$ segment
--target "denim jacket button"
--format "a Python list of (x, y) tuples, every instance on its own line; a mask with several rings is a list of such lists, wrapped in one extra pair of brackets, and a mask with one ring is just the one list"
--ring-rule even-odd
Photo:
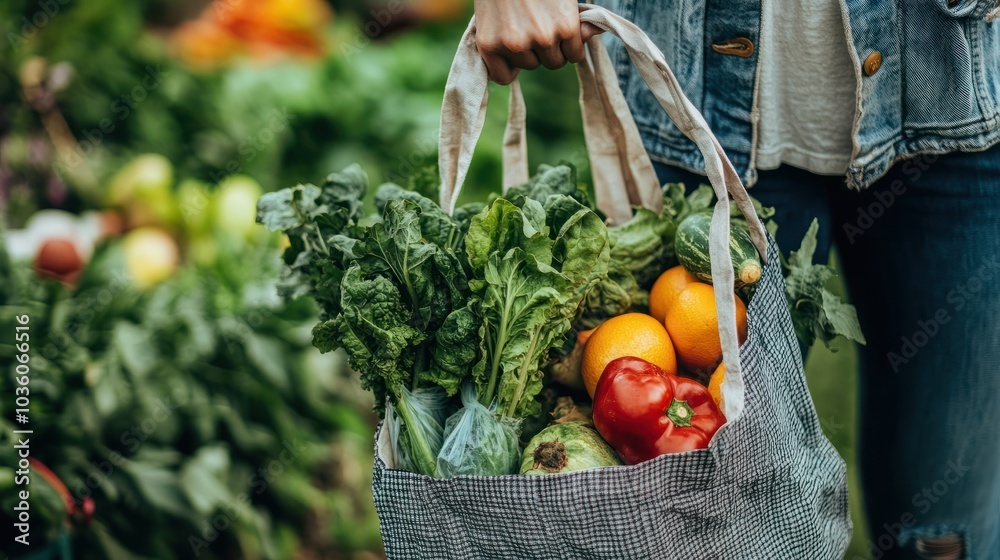
[(874, 75), (880, 68), (882, 63), (882, 55), (877, 51), (873, 52), (865, 59), (863, 67), (865, 75), (870, 76)]
[(753, 55), (755, 47), (751, 40), (745, 37), (739, 37), (712, 44), (711, 47), (713, 51), (720, 54), (733, 55), (746, 58)]

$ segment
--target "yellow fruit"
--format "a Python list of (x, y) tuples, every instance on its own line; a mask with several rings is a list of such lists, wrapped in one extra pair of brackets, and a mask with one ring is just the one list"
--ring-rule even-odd
[(141, 288), (147, 288), (162, 281), (172, 275), (178, 267), (180, 261), (178, 248), (172, 237), (162, 230), (151, 227), (142, 227), (131, 231), (125, 236), (122, 242), (126, 266), (129, 273), (136, 285)]
[(722, 405), (721, 386), (724, 380), (726, 371), (724, 363), (719, 365), (711, 377), (708, 388), (710, 394), (717, 405), (721, 408)]
[(689, 284), (699, 280), (682, 266), (678, 265), (662, 273), (653, 285), (649, 295), (649, 314), (659, 321), (663, 322), (670, 305), (679, 293)]
[(638, 313), (629, 313), (609, 319), (596, 328), (587, 341), (581, 371), (584, 383), (590, 395), (593, 396), (600, 378), (606, 366), (617, 358), (629, 356), (640, 358), (652, 363), (670, 373), (676, 373), (676, 358), (673, 346), (666, 330), (661, 323), (649, 315)]
[(107, 189), (109, 205), (124, 209), (129, 226), (133, 228), (150, 225), (172, 225), (177, 219), (177, 209), (172, 192), (174, 174), (172, 165), (168, 159), (158, 154), (144, 154), (136, 157), (118, 171), (111, 179)]
[(214, 223), (219, 231), (225, 233), (231, 233), (242, 238), (249, 239), (262, 229), (255, 222), (257, 211), (257, 201), (263, 193), (262, 187), (253, 179), (244, 175), (234, 175), (227, 178), (219, 184), (217, 198), (214, 203)]
[[(722, 358), (722, 351), (718, 326), (718, 319), (713, 286), (698, 282), (687, 285), (673, 301), (666, 315), (665, 325), (682, 366), (695, 373), (706, 375), (717, 368)], [(734, 294), (736, 305), (738, 339), (741, 344), (747, 337), (747, 325), (746, 308), (742, 301)]]

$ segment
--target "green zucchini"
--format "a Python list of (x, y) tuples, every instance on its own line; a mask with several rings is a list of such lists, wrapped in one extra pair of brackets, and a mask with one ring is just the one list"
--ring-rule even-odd
[[(695, 213), (685, 217), (677, 228), (675, 240), (675, 252), (682, 266), (690, 273), (702, 281), (712, 283), (711, 264), (709, 253), (709, 235), (712, 216), (707, 213)], [(737, 222), (730, 225), (730, 240), (729, 244), (735, 276), (735, 289), (758, 282), (762, 272), (760, 256), (750, 237), (748, 227)]]

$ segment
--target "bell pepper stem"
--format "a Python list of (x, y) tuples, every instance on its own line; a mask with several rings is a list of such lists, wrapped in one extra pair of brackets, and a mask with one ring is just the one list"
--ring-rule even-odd
[(668, 417), (676, 426), (683, 427), (687, 427), (691, 425), (691, 420), (694, 415), (694, 409), (685, 401), (673, 399), (671, 403), (665, 412)]

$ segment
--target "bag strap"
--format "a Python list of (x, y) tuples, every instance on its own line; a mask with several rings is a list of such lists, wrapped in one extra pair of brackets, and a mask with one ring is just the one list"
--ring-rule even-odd
[[(730, 232), (730, 195), (748, 222), (752, 240), (764, 260), (768, 257), (766, 232), (735, 169), (702, 115), (687, 98), (659, 49), (637, 26), (602, 7), (580, 4), (581, 23), (588, 23), (621, 39), (637, 71), (679, 130), (695, 143), (704, 158), (707, 177), (718, 199), (711, 222), (710, 253), (720, 334), (729, 383), (741, 384), (735, 304), (732, 287), (734, 280), (729, 246)], [(644, 149), (636, 141), (638, 133), (613, 71), (609, 56), (597, 37), (588, 42), (588, 59), (578, 66), (588, 152), (592, 158), (596, 190), (603, 211), (618, 224), (631, 217), (631, 203), (642, 204), (658, 211), (663, 199), (652, 194), (650, 173), (652, 166)], [(440, 203), (445, 211), (452, 213), (462, 185), (467, 175), (474, 149), (483, 127), (488, 99), (488, 72), (476, 46), (474, 17), (461, 41), (447, 82), (442, 109), (439, 160), (441, 179)], [(526, 181), (528, 173), (524, 130), (524, 105), (519, 83), (511, 88), (511, 110), (504, 142), (504, 188)], [(630, 201), (628, 214), (624, 209), (625, 200)]]
[(527, 183), (530, 178), (527, 150), (526, 131), (526, 110), (522, 92), (519, 82), (516, 78), (511, 85), (507, 124), (504, 137), (502, 157), (503, 189), (504, 194), (512, 187)]
[[(613, 64), (602, 41), (596, 37), (587, 42), (587, 59), (577, 65), (583, 125), (597, 205), (612, 224), (625, 222), (632, 218), (634, 206), (643, 206), (658, 212), (663, 208), (662, 192), (655, 172), (617, 80)], [(529, 181), (526, 135), (526, 111), (519, 80), (511, 83), (508, 117), (502, 151), (503, 191)], [(488, 89), (478, 84), (475, 90), (464, 89), (471, 95), (460, 97), (446, 88), (445, 106), (463, 106), (463, 113), (442, 112), (442, 141), (447, 138), (450, 146), (474, 146), (485, 120), (485, 103), (475, 102), (480, 91), (488, 101)], [(443, 142), (439, 164), (442, 170), (442, 208), (452, 211), (461, 187), (460, 176), (464, 182), (472, 158), (463, 157), (461, 150), (445, 150)], [(449, 84), (467, 88), (471, 82), (484, 75), (484, 68), (470, 72), (479, 58), (469, 56), (469, 47), (474, 44), (475, 29), (472, 23), (464, 36), (449, 77)], [(446, 179), (455, 176), (453, 182)]]
[[(440, 205), (449, 214), (453, 214), (459, 194), (468, 172), (474, 150), (484, 125), (488, 99), (488, 70), (479, 53), (476, 43), (476, 19), (474, 15), (460, 42), (446, 83), (442, 107), (439, 141)], [(517, 86), (511, 89), (513, 106), (515, 93), (521, 89)], [(523, 149), (513, 145), (512, 149)], [(505, 138), (505, 158), (507, 142)], [(523, 107), (523, 99), (519, 102)]]
[[(642, 142), (641, 136), (630, 114), (604, 43), (595, 37), (587, 44), (587, 59), (577, 65), (583, 126), (597, 206), (607, 217), (611, 224), (623, 224), (633, 217), (633, 207), (642, 206), (658, 212), (662, 210), (663, 202), (662, 192), (655, 171)], [(515, 79), (511, 85), (509, 110), (503, 145), (503, 190), (526, 183), (530, 177), (525, 133), (526, 110), (519, 82)], [(617, 117), (622, 114), (629, 117), (623, 120)]]
[(632, 218), (634, 206), (642, 206), (660, 213), (663, 207), (663, 195), (659, 181), (618, 81), (615, 69), (604, 43), (598, 35), (588, 41), (586, 59), (577, 66), (580, 89), (580, 101), (585, 135), (597, 205), (613, 224), (623, 224)]

